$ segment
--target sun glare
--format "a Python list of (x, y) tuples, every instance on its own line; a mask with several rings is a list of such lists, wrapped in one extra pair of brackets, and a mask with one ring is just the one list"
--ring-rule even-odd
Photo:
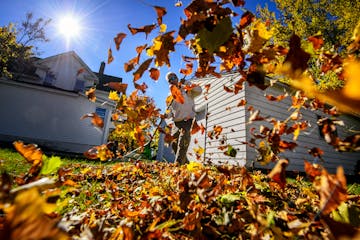
[(70, 39), (75, 38), (80, 36), (81, 28), (80, 22), (79, 21), (76, 17), (69, 15), (62, 18), (61, 18), (58, 24), (58, 29), (59, 33), (63, 35), (65, 38), (69, 40)]

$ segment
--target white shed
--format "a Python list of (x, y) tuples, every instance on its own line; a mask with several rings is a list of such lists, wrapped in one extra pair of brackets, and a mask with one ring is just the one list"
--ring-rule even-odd
[[(95, 103), (88, 100), (85, 91), (87, 87), (93, 86), (98, 82), (98, 78), (80, 58), (74, 51), (65, 53), (36, 61), (36, 75), (32, 76), (24, 75), (20, 75), (14, 80), (3, 78), (0, 79), (0, 116), (0, 141), (7, 142), (11, 142), (17, 140), (22, 140), (27, 143), (36, 143), (40, 146), (53, 150), (66, 152), (81, 153), (93, 146), (100, 145), (106, 142), (111, 122), (111, 111), (115, 105), (110, 102), (105, 102), (98, 100)], [(90, 113), (97, 113), (104, 121), (104, 127), (101, 129), (92, 125), (89, 118), (80, 121), (81, 116)]]
[[(275, 103), (267, 100), (263, 93), (275, 96), (283, 95), (285, 90), (291, 95), (296, 91), (283, 84), (275, 84), (263, 91), (254, 86), (250, 87), (246, 82), (243, 87), (237, 94), (225, 92), (223, 86), (231, 88), (242, 77), (237, 73), (224, 74), (221, 78), (211, 77), (200, 78), (192, 81), (203, 87), (203, 94), (195, 99), (196, 105), (198, 124), (202, 124), (206, 129), (204, 134), (199, 132), (192, 136), (192, 140), (189, 148), (189, 159), (196, 160), (196, 152), (202, 149), (203, 153), (200, 159), (203, 161), (215, 164), (227, 163), (242, 166), (253, 166), (261, 168), (270, 168), (274, 165), (262, 166), (256, 162), (257, 154), (256, 150), (243, 142), (248, 142), (252, 139), (251, 129), (254, 128), (258, 130), (260, 125), (266, 125), (267, 121), (255, 121), (249, 124), (249, 119), (251, 114), (248, 110), (249, 106), (260, 111), (261, 116), (272, 117), (281, 120), (287, 119), (291, 113), (289, 109), (292, 103), (290, 96), (279, 102)], [(279, 156), (290, 159), (290, 163), (287, 169), (297, 171), (304, 171), (304, 160), (314, 161), (314, 157), (307, 152), (312, 148), (317, 147), (324, 151), (324, 155), (322, 157), (325, 161), (325, 167), (331, 172), (335, 172), (338, 165), (342, 165), (344, 167), (346, 174), (354, 174), (355, 166), (360, 159), (360, 153), (356, 152), (348, 153), (335, 151), (332, 146), (328, 145), (321, 135), (317, 124), (318, 116), (324, 116), (324, 113), (319, 111), (302, 110), (303, 118), (309, 121), (310, 127), (301, 132), (296, 143), (299, 145), (292, 151), (281, 152)], [(353, 115), (341, 115), (340, 118), (345, 122), (345, 127), (338, 127), (338, 136), (341, 138), (351, 135), (360, 130), (360, 118)], [(222, 126), (222, 133), (217, 137), (209, 137), (208, 133), (214, 130), (214, 126)], [(229, 145), (236, 149), (236, 156), (234, 157), (224, 154), (228, 150), (227, 145)], [(173, 159), (171, 149), (162, 150), (166, 159)], [(291, 134), (283, 137), (287, 141), (292, 141), (293, 135)], [(242, 99), (246, 100), (246, 105), (239, 104)], [(210, 89), (206, 91), (205, 86), (210, 84)]]

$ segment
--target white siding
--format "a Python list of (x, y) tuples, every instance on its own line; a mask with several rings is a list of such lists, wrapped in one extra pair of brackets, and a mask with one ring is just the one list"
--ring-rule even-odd
[[(337, 166), (342, 165), (347, 175), (348, 174), (354, 174), (354, 169), (357, 161), (360, 160), (360, 153), (341, 153), (334, 150), (332, 146), (328, 145), (320, 135), (317, 123), (317, 115), (324, 116), (324, 113), (317, 111), (313, 111), (306, 109), (301, 110), (303, 120), (308, 120), (311, 127), (301, 132), (296, 143), (299, 145), (292, 151), (286, 151), (280, 154), (281, 157), (289, 158), (290, 163), (287, 169), (297, 171), (304, 171), (304, 159), (313, 163), (314, 159), (308, 152), (308, 150), (314, 147), (318, 147), (324, 151), (323, 159), (325, 160), (325, 167), (330, 172), (336, 172)], [(267, 100), (264, 95), (264, 92), (255, 87), (250, 87), (246, 86), (246, 98), (248, 106), (252, 106), (256, 109), (260, 109), (260, 115), (266, 117), (273, 117), (279, 120), (284, 120), (288, 118), (294, 109), (290, 109), (292, 100), (290, 96), (279, 102), (272, 102)], [(351, 127), (355, 130), (360, 130), (360, 120), (350, 116), (342, 115), (341, 117), (344, 121), (346, 127)], [(266, 93), (276, 96), (284, 94), (284, 88), (276, 85), (265, 90)], [(247, 146), (247, 164), (251, 165), (252, 161), (256, 158), (256, 153), (254, 149)], [(251, 138), (249, 131), (253, 127), (257, 128), (261, 125), (269, 125), (261, 121), (247, 125), (247, 141)], [(338, 127), (338, 133), (340, 138), (344, 138), (352, 133), (344, 127)], [(291, 134), (287, 136), (282, 136), (285, 141), (292, 141), (293, 135)], [(247, 119), (249, 119), (249, 112), (247, 112)], [(293, 122), (291, 120), (289, 124), (290, 126)], [(258, 167), (261, 165), (254, 165)], [(272, 165), (267, 166), (271, 167)]]
[[(0, 109), (0, 134), (1, 140), (6, 141), (22, 140), (26, 142), (32, 142), (37, 143), (41, 146), (45, 146), (55, 150), (73, 152), (85, 152), (89, 147), (102, 144), (106, 138), (107, 132), (94, 127), (89, 118), (82, 120), (79, 119), (85, 114), (95, 112), (96, 105), (88, 100), (85, 96), (75, 93), (25, 83), (15, 82), (8, 80), (0, 80), (0, 100), (1, 104)], [(109, 110), (111, 107), (106, 104), (102, 107), (107, 109), (104, 129), (107, 129), (107, 125), (110, 117)]]
[[(245, 121), (245, 107), (237, 107), (237, 105), (244, 96), (244, 92), (240, 91), (236, 96), (234, 93), (228, 93), (224, 91), (224, 86), (231, 87), (239, 78), (239, 74), (228, 74), (221, 78), (210, 77), (192, 81), (201, 85), (203, 89), (203, 94), (195, 99), (197, 108), (206, 109), (207, 114), (207, 118), (200, 120), (199, 124), (202, 123), (206, 128), (205, 134), (198, 133), (191, 137), (198, 140), (198, 144), (192, 143), (189, 149), (191, 150), (200, 147), (205, 148), (205, 160), (215, 164), (227, 163), (244, 166), (245, 165), (246, 155), (246, 147), (242, 142), (246, 139), (244, 123)], [(227, 156), (224, 153), (226, 149), (220, 151), (219, 146), (230, 145), (237, 150), (236, 157)], [(213, 130), (214, 126), (221, 126), (223, 130), (219, 137), (212, 139), (206, 135)], [(209, 91), (207, 93), (204, 85), (211, 84)], [(225, 139), (225, 143), (221, 141)]]

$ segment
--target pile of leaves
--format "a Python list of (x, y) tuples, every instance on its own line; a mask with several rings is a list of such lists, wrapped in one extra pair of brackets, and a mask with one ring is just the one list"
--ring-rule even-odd
[[(342, 167), (338, 168), (337, 174), (333, 175), (318, 166), (305, 162), (306, 179), (298, 176), (295, 181), (287, 182), (285, 172), (288, 160), (281, 160), (271, 172), (267, 174), (239, 167), (226, 165), (208, 166), (195, 162), (182, 166), (159, 162), (120, 162), (113, 165), (90, 166), (77, 164), (59, 167), (57, 158), (39, 158), (39, 151), (32, 145), (27, 145), (17, 142), (17, 148), (33, 166), (26, 175), (15, 178), (20, 186), (10, 189), (14, 183), (8, 174), (3, 173), (1, 179), (1, 199), (0, 235), (1, 239), (31, 239), (27, 235), (35, 239), (64, 239), (72, 237), (74, 239), (261, 239), (265, 238), (286, 239), (322, 239), (355, 238), (360, 236), (360, 196), (348, 195), (346, 188), (346, 180)], [(21, 180), (30, 175), (34, 177), (26, 184)], [(34, 171), (39, 165), (41, 174)], [(39, 224), (43, 225), (41, 231), (37, 231)]]

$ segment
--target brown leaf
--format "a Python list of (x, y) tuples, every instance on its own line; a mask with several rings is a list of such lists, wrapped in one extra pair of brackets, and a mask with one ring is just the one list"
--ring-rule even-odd
[(238, 102), (237, 107), (245, 106), (247, 102), (245, 99), (242, 99)]
[(140, 63), (139, 62), (139, 54), (138, 56), (130, 60), (126, 63), (124, 64), (124, 68), (125, 72), (128, 72), (134, 69), (136, 64)]
[(321, 176), (322, 172), (321, 173), (322, 168), (317, 165), (312, 164), (309, 162), (305, 160), (304, 161), (304, 168), (305, 172), (309, 178), (311, 180), (309, 181), (314, 181), (316, 177)]
[(147, 38), (148, 34), (150, 34), (152, 30), (156, 28), (156, 25), (155, 24), (143, 26), (139, 28), (132, 28), (130, 23), (129, 25), (128, 23), (128, 28), (133, 35), (134, 35), (140, 32), (144, 32)]
[(120, 45), (125, 37), (128, 36), (124, 33), (118, 33), (116, 37), (115, 36), (114, 40), (116, 47), (117, 51), (118, 50), (120, 49)]
[(286, 183), (286, 168), (288, 165), (289, 161), (286, 159), (282, 159), (280, 160), (279, 160), (271, 171), (268, 175), (268, 177), (278, 184), (282, 189), (285, 187)]
[(148, 71), (150, 72), (150, 76), (153, 80), (157, 81), (158, 80), (160, 76), (160, 72), (159, 69), (155, 68), (152, 68)]
[(162, 17), (167, 14), (166, 8), (157, 6), (154, 6), (154, 8), (157, 13), (158, 18), (157, 16), (158, 25), (161, 25), (162, 23)]
[(96, 89), (97, 88), (93, 87), (91, 88), (85, 92), (86, 95), (91, 102), (95, 102), (96, 101), (96, 97), (95, 93)]
[(126, 89), (127, 91), (128, 84), (124, 83), (116, 82), (108, 82), (110, 83), (106, 83), (102, 85), (107, 86), (119, 92), (120, 93), (126, 94)]
[(86, 118), (91, 118), (91, 123), (95, 126), (101, 128), (103, 128), (104, 124), (104, 123), (101, 117), (99, 116), (95, 113), (91, 113), (83, 115), (80, 119), (82, 120)]
[(290, 67), (292, 71), (290, 74), (292, 76), (297, 76), (302, 73), (307, 69), (308, 65), (308, 60), (310, 59), (310, 55), (301, 48), (301, 42), (300, 37), (296, 36), (294, 33), (290, 39), (290, 49), (285, 59), (284, 63), (290, 63)]
[(134, 83), (134, 87), (139, 90), (143, 92), (144, 93), (145, 93), (147, 88), (149, 87), (147, 85), (144, 81), (141, 85), (136, 83)]
[(288, 95), (286, 92), (285, 94), (276, 96), (270, 95), (265, 95), (266, 98), (270, 101), (281, 101), (287, 97)]
[(320, 206), (322, 215), (327, 215), (337, 208), (341, 203), (347, 199), (346, 179), (344, 174), (344, 170), (342, 166), (339, 166), (337, 169), (336, 175), (331, 175), (323, 168), (321, 175), (320, 183), (316, 184), (315, 186), (320, 196)]
[(109, 63), (113, 62), (114, 58), (112, 54), (112, 51), (110, 47), (108, 50), (108, 57), (107, 64), (111, 64)]
[(232, 0), (232, 2), (234, 5), (235, 6), (244, 6), (245, 5), (245, 1), (243, 0)]
[(141, 64), (137, 70), (133, 73), (134, 77), (133, 81), (135, 82), (136, 81), (140, 79), (145, 71), (148, 69), (153, 59), (151, 58), (148, 59)]

